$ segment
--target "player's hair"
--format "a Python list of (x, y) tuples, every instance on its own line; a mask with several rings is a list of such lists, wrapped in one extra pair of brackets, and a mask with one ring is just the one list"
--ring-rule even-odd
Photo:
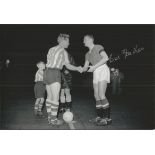
[(36, 66), (38, 67), (38, 65), (42, 64), (46, 64), (42, 61), (38, 61), (40, 62), (37, 62)]
[(59, 43), (63, 40), (69, 39), (70, 36), (67, 34), (59, 34), (58, 38), (57, 39), (58, 43)]
[(94, 36), (92, 34), (89, 34), (85, 35), (85, 37), (89, 37), (90, 38), (94, 41)]

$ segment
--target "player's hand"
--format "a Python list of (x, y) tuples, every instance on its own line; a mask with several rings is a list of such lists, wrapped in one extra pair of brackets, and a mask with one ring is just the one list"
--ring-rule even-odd
[(94, 72), (95, 70), (94, 66), (89, 66), (89, 68), (87, 72)]
[(84, 67), (82, 68), (84, 73), (85, 72), (89, 69), (85, 67)]
[(78, 68), (77, 66), (77, 71), (81, 73), (83, 72), (83, 69), (80, 65)]

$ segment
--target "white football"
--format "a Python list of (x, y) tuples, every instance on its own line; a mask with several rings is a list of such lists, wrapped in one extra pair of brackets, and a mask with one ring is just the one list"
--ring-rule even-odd
[(63, 115), (63, 120), (67, 123), (69, 123), (73, 121), (73, 113), (69, 111), (66, 111)]

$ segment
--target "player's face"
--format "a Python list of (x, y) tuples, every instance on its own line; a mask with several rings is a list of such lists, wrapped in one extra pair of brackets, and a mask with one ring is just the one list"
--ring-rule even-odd
[(87, 36), (85, 36), (84, 39), (83, 44), (84, 42), (84, 46), (89, 47), (92, 42), (92, 40)]
[(39, 69), (43, 69), (41, 70), (45, 69), (45, 64), (40, 64), (39, 67)]
[(64, 48), (68, 48), (69, 44), (69, 39), (65, 39), (64, 38), (63, 43)]

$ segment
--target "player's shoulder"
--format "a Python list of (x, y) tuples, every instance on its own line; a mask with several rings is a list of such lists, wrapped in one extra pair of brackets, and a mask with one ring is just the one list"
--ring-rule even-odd
[(94, 46), (95, 49), (99, 49), (100, 50), (105, 48), (101, 45), (97, 44), (95, 45)]
[(49, 52), (55, 50), (57, 47), (58, 49), (58, 46), (54, 46), (50, 48), (49, 51)]
[(85, 55), (86, 58), (89, 54), (89, 50)]

